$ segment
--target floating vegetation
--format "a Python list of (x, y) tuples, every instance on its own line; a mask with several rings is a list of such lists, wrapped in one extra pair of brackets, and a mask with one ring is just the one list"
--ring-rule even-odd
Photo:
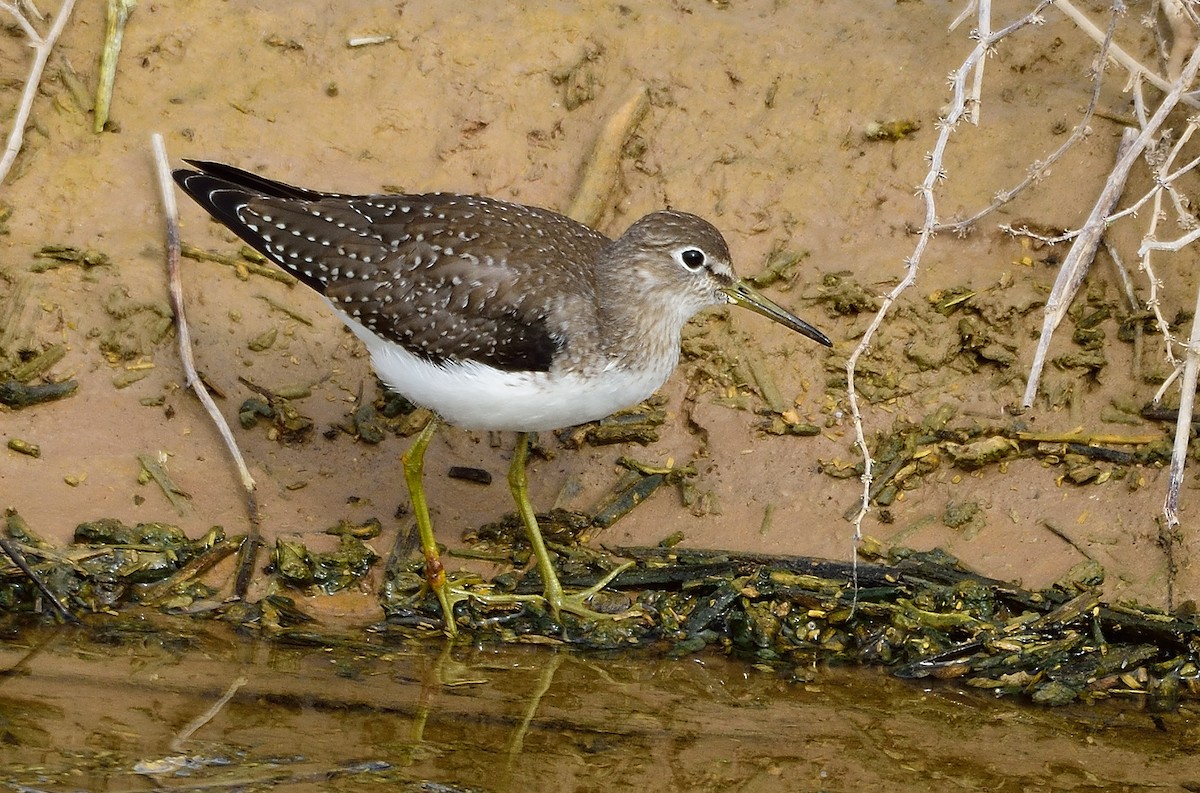
[[(803, 677), (815, 663), (853, 663), (884, 667), (900, 678), (936, 678), (1054, 705), (1118, 696), (1142, 698), (1153, 709), (1172, 709), (1180, 700), (1200, 698), (1200, 622), (1193, 608), (1173, 613), (1128, 603), (1103, 603), (1098, 592), (1104, 573), (1096, 562), (1083, 562), (1048, 589), (1032, 591), (974, 574), (945, 553), (899, 550), (858, 565), (856, 589), (850, 565), (826, 560), (652, 547), (614, 549), (621, 557), (634, 560), (592, 603), (596, 610), (636, 608), (636, 618), (585, 622), (568, 615), (555, 620), (539, 602), (504, 597), (541, 592), (536, 573), (505, 573), (490, 582), (467, 576), (452, 577), (459, 630), (472, 641), (551, 643), (606, 650), (632, 648), (679, 658), (708, 648)], [(261, 630), (280, 641), (307, 644), (321, 639), (304, 626), (312, 620), (292, 599), (275, 593), (255, 603), (221, 603), (199, 575), (235, 551), (241, 539), (227, 539), (219, 528), (192, 542), (172, 525), (151, 523), (129, 526), (111, 519), (81, 524), (69, 549), (49, 546), (10, 510), (4, 527), (8, 544), (18, 547), (44, 585), (74, 612), (111, 612), (136, 603), (216, 618)], [(361, 524), (341, 523), (329, 530), (340, 537), (336, 551), (316, 553), (297, 541), (278, 541), (270, 568), (283, 584), (315, 595), (361, 584), (378, 557), (364, 541), (381, 530), (377, 520)], [(386, 617), (371, 632), (415, 637), (441, 635), (439, 606), (422, 582), (420, 558), (397, 558), (383, 573), (380, 604)], [(590, 526), (590, 517), (566, 513), (546, 520), (546, 536), (560, 553), (558, 571), (566, 588), (587, 588), (617, 566), (608, 554), (572, 545), (571, 538)], [(10, 615), (36, 613), (40, 597), (27, 576), (14, 568), (0, 568), (0, 607)], [(498, 531), (488, 540), (500, 547), (507, 536)]]
[[(640, 618), (603, 624), (553, 620), (543, 610), (529, 606), (501, 609), (467, 597), (459, 607), (461, 629), (499, 641), (554, 640), (589, 648), (649, 647), (675, 657), (709, 647), (779, 669), (803, 670), (817, 663), (853, 663), (882, 666), (901, 678), (940, 678), (1054, 705), (1119, 696), (1138, 696), (1155, 708), (1172, 709), (1181, 698), (1200, 698), (1200, 623), (1193, 612), (1174, 614), (1134, 604), (1104, 604), (1097, 593), (1104, 576), (1095, 562), (1085, 562), (1047, 590), (1031, 591), (971, 573), (946, 553), (897, 550), (876, 564), (859, 564), (856, 592), (849, 564), (813, 559), (658, 548), (615, 548), (618, 554), (638, 562), (609, 585), (609, 590), (623, 592), (643, 614)], [(419, 592), (419, 576), (409, 568), (391, 573), (394, 586), (385, 587), (385, 610), (396, 625), (436, 624), (437, 605)], [(599, 557), (567, 560), (560, 571), (565, 587), (584, 588), (596, 582), (612, 563)], [(514, 588), (517, 593), (539, 592), (540, 584), (529, 575)]]
[[(75, 529), (73, 545), (60, 549), (42, 540), (14, 510), (5, 514), (4, 536), (17, 547), (43, 584), (73, 612), (107, 612), (134, 604), (169, 604), (177, 608), (189, 606), (197, 599), (210, 598), (216, 590), (199, 580), (199, 576), (237, 549), (240, 539), (229, 540), (218, 526), (196, 540), (189, 540), (177, 526), (161, 523), (143, 523), (131, 526), (110, 518), (83, 523)], [(40, 594), (28, 576), (11, 567), (0, 567), (0, 610), (10, 613), (27, 613), (39, 610)]]

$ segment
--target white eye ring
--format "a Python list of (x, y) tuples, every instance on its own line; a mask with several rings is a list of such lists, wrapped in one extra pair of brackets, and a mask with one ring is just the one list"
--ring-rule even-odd
[(703, 268), (706, 262), (706, 257), (703, 251), (697, 248), (691, 247), (676, 250), (676, 257), (680, 264), (686, 269), (693, 272), (698, 271)]

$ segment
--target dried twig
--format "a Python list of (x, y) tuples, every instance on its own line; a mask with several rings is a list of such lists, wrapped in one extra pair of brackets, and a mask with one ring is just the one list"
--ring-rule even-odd
[(1128, 127), (1123, 133), (1116, 164), (1087, 221), (1081, 229), (1060, 269), (1054, 287), (1046, 303), (1043, 327), (1036, 352), (1032, 362), (1022, 403), (1025, 409), (1031, 407), (1040, 383), (1040, 377), (1054, 332), (1069, 308), (1090, 267), (1107, 226), (1106, 219), (1118, 202), (1124, 190), (1130, 169), (1141, 153), (1148, 139), (1148, 134), (1140, 134)]
[[(1032, 406), (1040, 383), (1040, 376), (1053, 333), (1065, 314), (1090, 265), (1101, 236), (1110, 222), (1110, 218), (1133, 165), (1150, 144), (1152, 139), (1200, 72), (1200, 46), (1193, 51), (1181, 76), (1134, 139), (1127, 141), (1132, 130), (1127, 130), (1117, 162), (1088, 219), (1082, 228), (1061, 268), (1053, 291), (1046, 305), (1042, 334), (1032, 363), (1022, 404), (1027, 409)], [(1165, 185), (1161, 182), (1155, 186), (1155, 211), (1150, 222), (1149, 238), (1153, 237), (1161, 207), (1161, 195)], [(1154, 249), (1170, 248), (1170, 243), (1147, 243), (1141, 247), (1143, 270), (1149, 267), (1148, 252)], [(1165, 319), (1158, 314), (1160, 325), (1168, 339)], [(1153, 293), (1151, 303), (1157, 314), (1157, 296)], [(1152, 278), (1152, 291), (1157, 287)], [(1173, 360), (1170, 349), (1167, 356)]]
[[(997, 193), (990, 204), (969, 217), (952, 223), (938, 224), (936, 231), (948, 230), (963, 233), (970, 229), (977, 221), (1013, 200), (1025, 190), (1046, 176), (1055, 163), (1090, 132), (1090, 123), (1099, 101), (1104, 71), (1103, 66), (1106, 61), (1120, 11), (1114, 7), (1101, 47), (1093, 74), (1092, 94), (1082, 116), (1070, 135), (1057, 149), (1044, 159), (1033, 162), (1028, 169), (1025, 178), (1015, 186)], [(1061, 238), (1048, 239), (1031, 233), (1026, 229), (1013, 230), (1003, 223), (1000, 228), (1015, 235), (1023, 233), (1027, 236), (1036, 237), (1041, 241), (1050, 244), (1063, 241), (1074, 236), (1074, 232)], [(981, 86), (973, 86), (973, 102), (978, 103)], [(982, 73), (979, 68), (975, 72), (977, 82)]]
[(181, 361), (187, 386), (192, 389), (214, 423), (238, 470), (245, 493), (250, 529), (241, 552), (234, 589), (234, 598), (243, 599), (248, 587), (258, 549), (261, 545), (260, 532), (261, 521), (255, 491), (256, 485), (240, 452), (230, 428), (201, 381), (195, 366), (190, 340), (190, 334), (185, 316), (180, 271), (180, 239), (174, 189), (162, 136), (156, 133), (151, 137), (166, 221), (168, 271), (170, 298), (176, 326)]
[[(1151, 254), (1157, 250), (1177, 251), (1184, 247), (1177, 242), (1160, 243), (1157, 238), (1159, 222), (1165, 217), (1162, 206), (1162, 195), (1164, 190), (1175, 192), (1172, 182), (1179, 175), (1190, 169), (1192, 162), (1172, 173), (1167, 173), (1186, 142), (1190, 139), (1196, 128), (1197, 120), (1193, 118), (1183, 134), (1165, 157), (1148, 155), (1155, 178), (1155, 186), (1134, 205), (1139, 206), (1153, 199), (1153, 207), (1139, 253), (1139, 270), (1145, 274), (1148, 284), (1149, 296), (1146, 302), (1155, 319), (1156, 326), (1164, 341), (1164, 356), (1172, 368), (1172, 372), (1164, 381), (1152, 399), (1157, 404), (1174, 384), (1182, 371), (1182, 367), (1175, 354), (1175, 346), (1178, 342), (1171, 329), (1169, 321), (1162, 312), (1160, 294), (1163, 284), (1155, 272)], [(1178, 219), (1182, 228), (1196, 227), (1196, 219), (1180, 208), (1180, 201), (1173, 200), (1179, 213)]]
[(64, 0), (50, 31), (44, 36), (38, 33), (19, 8), (6, 0), (0, 0), (0, 10), (10, 14), (27, 37), (34, 52), (34, 58), (29, 71), (20, 103), (12, 121), (12, 125), (4, 152), (0, 159), (0, 184), (4, 181), (23, 144), (24, 134), (45, 66), (53, 48), (64, 29), (73, 8), (74, 0)]
[[(1109, 51), (1109, 58), (1129, 71), (1132, 77), (1148, 82), (1165, 92), (1170, 92), (1173, 87), (1172, 83), (1143, 65), (1119, 46), (1113, 45)], [(1105, 34), (1081, 11), (1068, 0), (1053, 0), (1053, 4), (1071, 20), (1079, 29), (1098, 43), (1104, 40)], [(1125, 5), (1118, 0), (1113, 7), (1123, 10)], [(1184, 102), (1197, 107), (1197, 102), (1189, 98)]]
[[(900, 295), (915, 282), (921, 259), (937, 228), (935, 186), (946, 177), (943, 165), (949, 140), (957, 125), (967, 114), (967, 77), (976, 64), (1004, 38), (1024, 27), (1043, 23), (1040, 13), (1052, 0), (1041, 0), (1034, 9), (1013, 23), (980, 40), (958, 69), (950, 74), (953, 99), (947, 114), (937, 123), (938, 135), (933, 151), (928, 155), (930, 167), (918, 191), (925, 208), (925, 215), (914, 250), (906, 260), (904, 277), (886, 296), (846, 363), (848, 401), (855, 434), (855, 443), (864, 459), (861, 496), (858, 509), (853, 519), (855, 548), (862, 537), (862, 523), (870, 509), (874, 462), (867, 444), (855, 383), (858, 360), (867, 350), (887, 314)], [(854, 566), (857, 571), (857, 553)]]
[(1173, 535), (1180, 522), (1178, 506), (1190, 436), (1197, 381), (1200, 370), (1200, 290), (1198, 290), (1196, 307), (1193, 316), (1192, 329), (1188, 345), (1180, 390), (1181, 395), (1166, 498), (1164, 504), (1164, 513), (1168, 526), (1168, 536)]
[[(981, 114), (983, 77), (987, 59), (986, 54), (974, 64), (972, 85), (966, 98), (966, 120), (975, 125), (979, 124)], [(972, 37), (978, 40), (984, 40), (990, 37), (991, 31), (991, 0), (978, 0), (977, 28), (972, 32)]]

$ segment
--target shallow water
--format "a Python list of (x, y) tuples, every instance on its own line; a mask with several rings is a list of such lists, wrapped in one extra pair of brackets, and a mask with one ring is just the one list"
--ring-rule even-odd
[(819, 668), (800, 681), (711, 655), (674, 660), (565, 652), (552, 647), (452, 645), (438, 641), (387, 646), (378, 636), (350, 648), (295, 648), (237, 634), (221, 625), (186, 622), (131, 631), (125, 619), (120, 627), (102, 622), (82, 628), (43, 629), (6, 638), (0, 653), (0, 785), (13, 790), (75, 791), (276, 789), (315, 790), (397, 789), (510, 791), (980, 790), (996, 791), (1200, 789), (1200, 728), (1193, 705), (1171, 714), (1149, 714), (1130, 702), (1047, 710), (946, 687), (918, 687), (873, 670)]

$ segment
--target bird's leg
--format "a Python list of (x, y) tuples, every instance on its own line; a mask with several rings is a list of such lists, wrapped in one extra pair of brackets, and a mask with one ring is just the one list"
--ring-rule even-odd
[(519, 514), (525, 526), (543, 583), (545, 600), (556, 619), (562, 610), (586, 618), (623, 618), (637, 612), (626, 612), (618, 614), (601, 613), (587, 607), (587, 601), (633, 563), (627, 562), (610, 573), (595, 585), (586, 590), (570, 595), (565, 594), (553, 566), (528, 495), (528, 484), (526, 469), (529, 446), (529, 433), (519, 433), (508, 475), (509, 485)]
[(457, 627), (454, 619), (452, 602), (449, 595), (445, 569), (441, 561), (433, 531), (422, 481), (424, 457), (427, 448), (440, 423), (437, 417), (433, 416), (401, 459), (405, 478), (425, 560), (425, 575), (427, 583), (438, 599), (441, 606), (446, 632), (453, 636), (457, 634)]
[(563, 599), (563, 590), (554, 569), (531, 503), (528, 496), (528, 481), (526, 471), (529, 443), (528, 433), (519, 433), (508, 475), (509, 486), (519, 514), (526, 529), (527, 535), (536, 559), (538, 570), (543, 583), (545, 598), (555, 612)]

